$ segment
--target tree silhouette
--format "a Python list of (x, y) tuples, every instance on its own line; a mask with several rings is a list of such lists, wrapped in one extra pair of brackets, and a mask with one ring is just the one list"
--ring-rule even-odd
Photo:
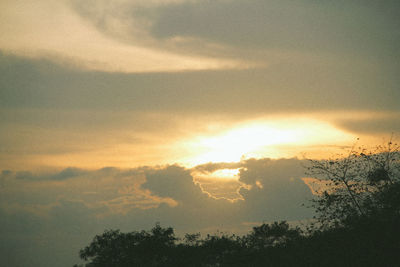
[(96, 235), (91, 244), (80, 251), (80, 257), (86, 261), (92, 261), (86, 266), (96, 266), (103, 267), (116, 266), (167, 266), (170, 259), (171, 250), (175, 245), (175, 236), (172, 228), (162, 228), (158, 223), (150, 231), (146, 231), (126, 233), (122, 233), (118, 230), (107, 230), (101, 235)]
[(309, 160), (309, 165), (307, 168), (307, 174), (319, 178), (321, 183), (324, 185), (320, 191), (320, 197), (312, 201), (317, 215), (317, 219), (321, 227), (329, 228), (346, 225), (354, 219), (369, 216), (387, 209), (386, 205), (393, 206), (395, 199), (390, 199), (396, 196), (395, 189), (400, 181), (400, 159), (399, 146), (390, 142), (385, 146), (380, 146), (376, 150), (367, 152), (366, 149), (358, 148), (357, 150), (353, 147), (350, 151), (347, 157), (342, 157), (326, 160)]
[(315, 223), (308, 226), (308, 231), (303, 231), (297, 227), (293, 228), (285, 221), (255, 226), (248, 235), (240, 236), (219, 233), (201, 238), (201, 234), (186, 234), (183, 240), (176, 238), (172, 228), (164, 228), (157, 224), (149, 231), (122, 233), (118, 230), (106, 230), (103, 234), (95, 236), (92, 242), (79, 252), (80, 257), (88, 263), (84, 266), (91, 267), (160, 266), (164, 267), (173, 266), (219, 266), (288, 266), (400, 266), (400, 153), (397, 145), (390, 142), (385, 146), (369, 152), (364, 149), (352, 149), (347, 156), (326, 160), (310, 160), (307, 169), (308, 174), (319, 179), (323, 185), (317, 198), (312, 202), (317, 214)]
[(294, 242), (301, 237), (301, 230), (298, 228), (293, 228), (291, 229), (288, 223), (284, 221), (280, 222), (280, 223), (276, 222), (269, 224), (263, 224), (257, 227), (253, 227), (252, 231), (247, 237), (247, 246), (252, 249), (259, 250), (269, 247), (280, 246), (285, 246), (292, 242)]

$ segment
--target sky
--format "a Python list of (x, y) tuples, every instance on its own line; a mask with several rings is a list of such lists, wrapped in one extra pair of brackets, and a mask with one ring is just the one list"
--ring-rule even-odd
[(400, 128), (400, 15), (400, 3), (393, 0), (378, 1), (242, 0), (85, 0), (1, 0), (0, 5), (0, 176), (0, 255), (9, 266), (70, 266), (79, 262), (78, 251), (106, 229), (136, 230), (149, 229), (158, 221), (163, 226), (172, 226), (179, 233), (194, 232), (211, 233), (217, 230), (245, 233), (257, 224), (279, 220), (294, 222), (308, 221), (314, 213), (303, 204), (315, 197), (304, 169), (308, 158), (321, 159), (343, 153), (354, 145), (372, 147), (399, 136)]

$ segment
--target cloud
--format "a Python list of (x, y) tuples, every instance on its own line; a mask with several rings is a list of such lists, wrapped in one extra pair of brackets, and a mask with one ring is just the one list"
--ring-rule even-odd
[[(254, 223), (277, 220), (298, 220), (310, 217), (313, 213), (300, 207), (312, 193), (301, 179), (303, 171), (300, 165), (301, 161), (296, 159), (273, 160), (269, 159), (251, 159), (234, 164), (226, 163), (209, 164), (189, 169), (176, 165), (127, 169), (108, 167), (96, 170), (70, 168), (65, 170), (41, 172), (35, 171), (26, 171), (24, 179), (17, 179), (17, 173), (3, 170), (0, 181), (0, 229), (4, 230), (3, 240), (18, 250), (0, 245), (0, 254), (7, 257), (6, 262), (10, 264), (25, 264), (24, 260), (29, 259), (41, 266), (53, 266), (56, 259), (67, 267), (77, 262), (77, 251), (88, 243), (93, 236), (100, 233), (105, 229), (120, 229), (124, 231), (148, 229), (158, 221), (163, 225), (174, 227), (179, 233), (205, 231), (212, 229), (245, 232), (249, 229), (249, 222)], [(229, 167), (240, 167), (240, 182), (244, 184), (239, 192), (243, 197), (240, 201), (232, 202), (218, 197), (221, 191), (237, 193), (237, 187), (230, 182), (222, 181), (217, 185), (210, 186), (204, 185), (204, 188), (220, 188), (214, 191), (202, 192), (200, 181), (194, 182), (193, 170), (218, 171)], [(20, 258), (19, 251), (23, 251), (26, 256)]]
[(66, 0), (62, 1), (36, 1), (21, 1), (17, 3), (13, 1), (3, 1), (0, 5), (0, 30), (4, 37), (0, 41), (0, 50), (32, 58), (39, 58), (43, 57), (63, 65), (71, 65), (81, 69), (128, 72), (140, 72), (179, 71), (209, 69), (230, 68), (239, 66), (235, 61), (207, 57), (183, 55), (158, 48), (150, 48), (137, 43), (128, 44), (103, 34), (76, 14), (71, 7), (71, 2)]
[(154, 36), (161, 39), (183, 37), (204, 39), (225, 44), (231, 46), (262, 49), (268, 48), (290, 50), (303, 50), (316, 52), (327, 51), (346, 51), (354, 54), (361, 53), (365, 57), (370, 51), (378, 52), (382, 44), (395, 51), (392, 38), (397, 31), (399, 25), (394, 10), (399, 8), (398, 2), (394, 1), (385, 2), (385, 5), (379, 5), (369, 0), (367, 4), (359, 1), (330, 3), (326, 2), (316, 2), (305, 0), (294, 3), (290, 1), (274, 1), (252, 0), (254, 1), (190, 1), (156, 7), (151, 13), (155, 18), (151, 30)]
[(4, 201), (1, 206), (5, 207), (15, 205), (21, 209), (33, 210), (38, 209), (38, 214), (45, 214), (55, 206), (59, 206), (62, 201), (70, 201), (83, 203), (86, 207), (94, 210), (98, 210), (98, 216), (115, 213), (123, 214), (128, 212), (132, 209), (143, 209), (156, 208), (162, 203), (172, 206), (176, 206), (176, 202), (171, 198), (158, 196), (149, 191), (143, 190), (141, 186), (145, 180), (143, 173), (139, 168), (131, 171), (124, 171), (114, 168), (105, 168), (94, 171), (84, 170), (76, 168), (67, 168), (61, 171), (35, 172), (27, 171), (12, 173), (7, 172), (1, 176), (2, 184), (2, 195), (0, 198)]
[(333, 54), (345, 60), (350, 56), (358, 60), (366, 60), (387, 64), (399, 52), (394, 39), (398, 34), (398, 20), (395, 12), (398, 8), (398, 3), (394, 1), (387, 1), (383, 4), (377, 4), (372, 1), (364, 2), (332, 3), (303, 0), (295, 4), (289, 1), (261, 0), (245, 1), (85, 1), (76, 0), (55, 2), (47, 1), (24, 1), (17, 5), (11, 1), (2, 2), (3, 15), (0, 28), (6, 37), (0, 43), (1, 50), (32, 58), (43, 57), (63, 65), (68, 65), (84, 69), (118, 72), (163, 72), (195, 70), (242, 69), (278, 64), (287, 57), (292, 58), (321, 56), (325, 59)]
[(391, 112), (393, 113), (381, 114), (371, 114), (368, 118), (354, 119), (349, 118), (347, 119), (337, 120), (336, 124), (340, 127), (347, 130), (355, 133), (364, 134), (371, 134), (369, 135), (378, 134), (387, 134), (387, 135), (391, 133), (398, 134), (400, 133), (400, 114), (397, 112)]
[[(0, 167), (6, 169), (14, 169), (18, 166), (32, 167), (45, 164), (64, 168), (68, 166), (97, 168), (107, 165), (123, 167), (131, 167), (146, 164), (170, 164), (179, 161), (184, 153), (191, 152), (174, 147), (178, 140), (187, 140), (198, 135), (207, 135), (210, 131), (207, 127), (214, 124), (228, 129), (238, 123), (265, 117), (269, 120), (281, 120), (288, 117), (298, 120), (300, 116), (315, 118), (328, 124), (336, 124), (337, 128), (349, 130), (362, 120), (362, 114), (398, 112), (400, 92), (397, 88), (398, 75), (387, 73), (377, 65), (360, 66), (344, 63), (338, 64), (293, 62), (266, 69), (235, 71), (177, 73), (128, 74), (96, 72), (85, 72), (56, 65), (46, 60), (31, 60), (6, 54), (0, 54)], [(379, 131), (396, 131), (395, 118), (392, 125), (388, 119)], [(346, 120), (353, 121), (349, 127), (341, 127)], [(336, 144), (337, 139), (330, 141)]]
[(208, 196), (202, 192), (200, 187), (194, 183), (193, 178), (190, 173), (190, 171), (178, 166), (169, 166), (163, 169), (155, 170), (150, 170), (145, 172), (146, 182), (141, 186), (144, 188), (149, 190), (155, 194), (161, 197), (169, 197), (184, 203), (189, 202), (198, 201), (202, 199), (208, 198)]
[(2, 259), (2, 263), (8, 266), (28, 266), (33, 265), (47, 267), (56, 266), (67, 267), (79, 262), (78, 257), (78, 251), (90, 241), (94, 235), (100, 233), (104, 230), (103, 225), (99, 225), (96, 218), (91, 210), (81, 203), (65, 201), (61, 201), (59, 204), (51, 209), (46, 216), (36, 214), (26, 210), (16, 209), (6, 209), (0, 207), (0, 229), (1, 234), (0, 251), (0, 255)]
[(85, 175), (88, 171), (78, 168), (72, 167), (68, 167), (57, 173), (45, 174), (36, 174), (28, 171), (24, 171), (16, 172), (15, 177), (17, 179), (29, 180), (33, 181), (46, 180), (59, 180), (59, 181)]
[(195, 166), (193, 169), (193, 171), (207, 174), (207, 173), (211, 173), (217, 170), (222, 169), (236, 169), (241, 167), (242, 165), (242, 163), (238, 162), (227, 163), (223, 162), (217, 163), (210, 163), (212, 162), (204, 164), (203, 164)]
[(244, 207), (241, 209), (249, 211), (246, 215), (249, 221), (253, 221), (263, 217), (264, 220), (269, 221), (279, 218), (287, 220), (298, 220), (312, 217), (313, 211), (301, 205), (306, 204), (312, 197), (310, 190), (304, 183), (301, 178), (304, 177), (304, 169), (301, 165), (303, 161), (294, 159), (277, 159), (279, 160), (263, 159), (257, 160), (253, 159), (246, 161), (240, 172), (240, 177), (239, 181), (244, 183), (250, 187), (243, 187), (240, 191), (245, 201), (238, 203)]
[(299, 61), (287, 62), (268, 69), (233, 71), (177, 73), (161, 74), (130, 74), (95, 72), (83, 72), (55, 65), (47, 60), (31, 60), (4, 54), (0, 54), (0, 79), (0, 106), (8, 108), (28, 108), (52, 109), (57, 111), (68, 110), (86, 110), (156, 112), (174, 112), (196, 114), (258, 114), (301, 111), (340, 110), (398, 110), (396, 99), (399, 93), (396, 86), (398, 78), (394, 73), (387, 73), (380, 66), (360, 65), (356, 62), (348, 64), (318, 61)]
[(243, 200), (242, 196), (239, 192), (242, 187), (247, 186), (238, 180), (239, 169), (243, 167), (243, 162), (222, 162), (214, 163), (210, 162), (205, 164), (198, 165), (194, 167), (190, 170), (192, 175), (195, 182), (198, 183), (202, 190), (207, 193), (211, 197), (217, 199), (222, 199), (234, 202)]
[(254, 0), (245, 2), (236, 0), (224, 1), (185, 1), (180, 1), (101, 1), (72, 1), (72, 7), (81, 17), (89, 22), (106, 35), (131, 44), (140, 43), (147, 47), (160, 48), (189, 55), (203, 55), (241, 60), (243, 64), (251, 67), (268, 65), (276, 59), (289, 54), (292, 60), (299, 53), (305, 53), (309, 56), (323, 53), (339, 55), (344, 53), (344, 59), (349, 56), (360, 59), (371, 58), (375, 61), (384, 59), (390, 60), (392, 53), (399, 53), (392, 36), (397, 36), (399, 26), (396, 11), (399, 4), (395, 1), (387, 1), (383, 4), (378, 4), (374, 1), (330, 2), (315, 2), (306, 0), (298, 1), (295, 5), (290, 1), (280, 1), (272, 0), (266, 1)]
[[(192, 175), (193, 171), (177, 165), (173, 165), (162, 167), (144, 167), (132, 169), (120, 169), (110, 167), (92, 171), (75, 168), (69, 168), (55, 172), (17, 172), (3, 171), (1, 179), (3, 185), (1, 198), (3, 202), (3, 207), (14, 205), (21, 207), (30, 207), (31, 211), (37, 207), (44, 207), (44, 213), (49, 212), (56, 207), (64, 205), (65, 201), (73, 203), (80, 203), (100, 216), (112, 216), (112, 214), (127, 214), (135, 210), (155, 210), (159, 209), (187, 211), (196, 209), (202, 213), (224, 207), (234, 207), (238, 204), (251, 201), (242, 212), (250, 212), (258, 207), (278, 203), (280, 199), (285, 199), (287, 194), (295, 202), (306, 195), (303, 189), (307, 187), (299, 180), (302, 176), (303, 171), (297, 159), (283, 160), (264, 159), (260, 160), (252, 159), (238, 163), (240, 170), (239, 182), (243, 185), (240, 193), (244, 197), (240, 203), (233, 203), (222, 199), (214, 198), (212, 192), (203, 192), (199, 181), (195, 181)], [(230, 190), (235, 193), (238, 187), (221, 180), (219, 190)], [(209, 163), (209, 168), (225, 168), (228, 164), (220, 163), (212, 167)], [(255, 196), (260, 193), (268, 196), (257, 200)], [(272, 199), (272, 203), (267, 203)], [(218, 190), (214, 192), (218, 194)], [(29, 190), (30, 194), (26, 194)]]
[[(296, 122), (302, 114), (351, 132), (375, 135), (398, 130), (399, 92), (398, 1), (337, 1), (333, 2), (257, 0), (247, 1), (144, 1), (48, 1), (5, 1), (0, 3), (0, 116), (0, 186), (0, 255), (6, 265), (69, 266), (76, 262), (77, 251), (105, 229), (118, 228), (124, 231), (149, 229), (157, 220), (182, 232), (212, 229), (245, 231), (250, 224), (278, 220), (298, 220), (311, 217), (313, 212), (301, 206), (315, 192), (303, 178), (302, 161), (297, 159), (252, 159), (231, 163), (211, 163), (187, 168), (177, 165), (152, 166), (156, 164), (173, 164), (188, 150), (175, 145), (181, 141), (215, 132), (212, 127), (229, 131), (237, 123), (266, 117), (271, 120), (289, 117)], [(227, 169), (240, 171), (230, 179), (220, 180), (214, 174)]]

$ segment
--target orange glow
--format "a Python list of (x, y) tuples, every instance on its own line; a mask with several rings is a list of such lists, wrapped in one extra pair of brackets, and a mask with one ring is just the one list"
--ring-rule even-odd
[[(184, 147), (191, 155), (183, 160), (183, 164), (192, 166), (209, 162), (237, 162), (243, 159), (250, 158), (258, 158), (265, 157), (276, 158), (288, 156), (293, 157), (304, 151), (305, 146), (333, 144), (349, 144), (355, 140), (355, 136), (340, 130), (327, 123), (321, 121), (306, 119), (283, 119), (279, 120), (260, 120), (247, 122), (219, 132), (196, 136), (191, 139), (181, 142), (178, 146)], [(290, 155), (285, 154), (282, 147), (289, 151), (290, 149)]]

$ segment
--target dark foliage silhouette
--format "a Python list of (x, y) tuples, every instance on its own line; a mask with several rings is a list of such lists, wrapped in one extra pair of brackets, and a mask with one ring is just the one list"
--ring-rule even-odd
[(338, 158), (321, 161), (315, 160), (309, 160), (310, 164), (307, 168), (307, 173), (314, 177), (318, 177), (323, 185), (322, 189), (319, 191), (320, 197), (314, 200), (312, 206), (317, 213), (317, 220), (321, 227), (326, 228), (334, 226), (344, 226), (361, 217), (363, 218), (375, 215), (378, 212), (386, 211), (389, 212), (387, 205), (393, 205), (395, 199), (389, 198), (396, 198), (395, 188), (400, 181), (400, 155), (397, 144), (390, 142), (386, 146), (378, 147), (375, 151), (367, 152), (363, 148), (351, 149), (348, 156), (343, 158), (340, 154)]
[(101, 267), (124, 266), (400, 266), (400, 154), (397, 145), (390, 142), (384, 147), (379, 147), (376, 151), (368, 152), (364, 149), (352, 149), (347, 157), (340, 157), (322, 161), (310, 160), (307, 169), (308, 174), (320, 181), (321, 187), (317, 198), (311, 201), (317, 215), (313, 223), (307, 225), (305, 230), (291, 227), (284, 221), (261, 225), (253, 228), (249, 234), (242, 236), (230, 235), (222, 233), (207, 236), (203, 238), (198, 234), (186, 234), (183, 239), (176, 238), (172, 228), (162, 228), (158, 223), (149, 231), (122, 233), (117, 230), (106, 230), (103, 234), (96, 236), (89, 245), (80, 251), (80, 257), (88, 262), (85, 266)]

